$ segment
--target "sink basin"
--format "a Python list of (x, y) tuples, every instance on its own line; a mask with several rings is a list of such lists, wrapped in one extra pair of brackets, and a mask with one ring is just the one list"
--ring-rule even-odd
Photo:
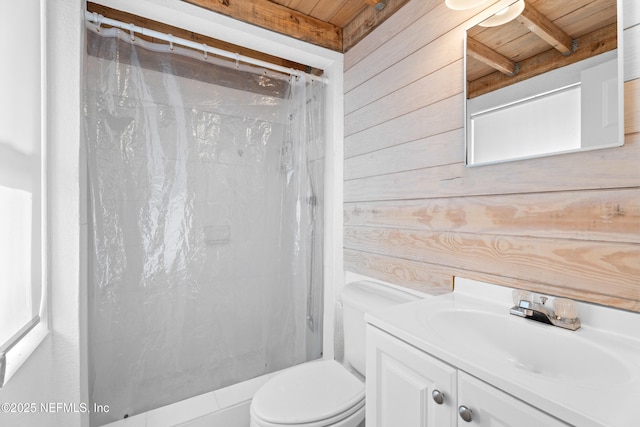
[(422, 318), (421, 323), (442, 339), (447, 346), (462, 350), (476, 357), (499, 363), (503, 362), (515, 368), (552, 381), (569, 381), (574, 384), (621, 384), (630, 381), (634, 373), (628, 364), (605, 347), (584, 338), (580, 330), (575, 332), (570, 331), (505, 314), (499, 314), (488, 311), (460, 309), (446, 309), (432, 312)]

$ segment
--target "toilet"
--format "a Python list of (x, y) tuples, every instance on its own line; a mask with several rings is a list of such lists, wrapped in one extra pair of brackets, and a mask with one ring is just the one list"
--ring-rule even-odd
[(364, 426), (365, 410), (365, 313), (379, 310), (418, 299), (416, 296), (377, 283), (366, 281), (359, 281), (345, 285), (340, 298), (343, 308), (344, 350), (344, 365), (334, 360), (321, 360), (304, 363), (283, 371), (266, 382), (255, 394), (250, 407), (251, 427), (351, 427)]

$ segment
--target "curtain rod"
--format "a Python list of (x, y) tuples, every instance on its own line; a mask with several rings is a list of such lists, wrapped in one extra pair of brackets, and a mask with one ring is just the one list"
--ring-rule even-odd
[(325, 84), (328, 83), (328, 79), (291, 68), (284, 67), (279, 65), (224, 50), (195, 42), (168, 34), (126, 23), (105, 17), (95, 12), (85, 11), (85, 18), (87, 21), (95, 24), (99, 27), (103, 24), (129, 31), (132, 35), (136, 33), (165, 41), (172, 45), (174, 44), (184, 46), (192, 49), (209, 53), (236, 61), (254, 65), (264, 68), (290, 75), (299, 76), (306, 76), (315, 81), (319, 81)]

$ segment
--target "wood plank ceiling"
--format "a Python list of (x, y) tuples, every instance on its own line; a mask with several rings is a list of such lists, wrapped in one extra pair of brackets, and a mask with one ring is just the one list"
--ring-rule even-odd
[(467, 48), (467, 77), (469, 98), (497, 89), (616, 48), (617, 44), (617, 0), (525, 0), (525, 8), (521, 15), (512, 21), (497, 27), (488, 27), (476, 26), (468, 31)]
[(339, 52), (346, 52), (369, 33), (404, 5), (409, 0), (214, 0), (182, 0), (187, 2), (233, 18)]
[[(375, 28), (401, 8), (409, 0), (182, 0), (190, 3), (258, 26), (337, 51), (346, 52)], [(568, 56), (576, 39), (609, 27), (606, 35), (615, 38), (616, 0), (525, 0), (525, 10), (518, 18), (502, 26), (475, 31), (472, 35), (477, 41), (509, 58), (513, 66), (520, 61), (540, 54), (554, 46), (561, 55)], [(474, 76), (481, 73), (488, 74), (493, 71), (472, 62)], [(492, 4), (487, 0), (486, 5)]]
[[(498, 27), (475, 27), (469, 31), (469, 59), (467, 63), (467, 79), (472, 97), (602, 52), (616, 48), (616, 0), (525, 0), (525, 11), (514, 20)], [(400, 9), (409, 0), (181, 0), (218, 13), (301, 40), (340, 52), (346, 52), (379, 25)], [(321, 75), (322, 70), (307, 69), (303, 64), (296, 64), (211, 39), (132, 15), (124, 16), (121, 12), (88, 2), (88, 9), (111, 17), (173, 34), (232, 51)], [(579, 46), (573, 53), (574, 41)]]

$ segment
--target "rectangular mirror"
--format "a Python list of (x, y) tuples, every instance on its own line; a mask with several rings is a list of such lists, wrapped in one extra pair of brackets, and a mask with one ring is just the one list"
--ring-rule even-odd
[(621, 0), (519, 0), (468, 30), (465, 41), (466, 97), (465, 113), (466, 165), (472, 166), (618, 146), (624, 143), (623, 100)]

